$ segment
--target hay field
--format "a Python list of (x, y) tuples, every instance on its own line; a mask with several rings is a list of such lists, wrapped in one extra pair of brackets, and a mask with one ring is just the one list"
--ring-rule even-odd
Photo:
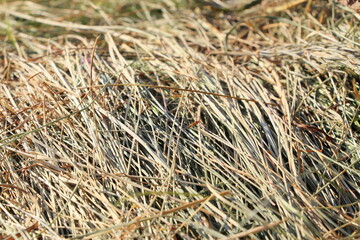
[(335, 1), (194, 1), (189, 0), (103, 1), (5, 1), (0, 3), (0, 239), (278, 239), (360, 239), (360, 149), (359, 145), (360, 129), (360, 43), (359, 14)]

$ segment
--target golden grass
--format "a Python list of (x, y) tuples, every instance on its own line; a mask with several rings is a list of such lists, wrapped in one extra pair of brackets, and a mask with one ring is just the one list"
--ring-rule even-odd
[(359, 136), (360, 127), (359, 102), (360, 35), (356, 13), (335, 2), (313, 1), (284, 2), (277, 6), (265, 2), (241, 6), (233, 10), (229, 4), (220, 6), (218, 1), (102, 1), (97, 3), (58, 1), (3, 1), (0, 6), (0, 239), (240, 239), (360, 239)]

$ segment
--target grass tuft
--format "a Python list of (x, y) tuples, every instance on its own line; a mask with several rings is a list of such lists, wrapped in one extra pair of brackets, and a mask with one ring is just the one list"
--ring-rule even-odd
[(276, 3), (257, 1), (234, 7), (231, 1), (148, 1), (99, 2), (39, 1), (3, 1), (0, 5), (0, 168), (0, 239), (171, 239), (359, 239), (360, 123), (359, 111), (360, 51), (358, 17), (355, 12), (333, 1), (280, 1)]

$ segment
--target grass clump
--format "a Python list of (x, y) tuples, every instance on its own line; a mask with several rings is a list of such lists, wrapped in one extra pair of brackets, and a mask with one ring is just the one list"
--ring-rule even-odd
[(218, 6), (218, 1), (162, 1), (124, 1), (120, 4), (110, 1), (69, 5), (68, 1), (44, 2), (2, 2), (0, 14), (1, 51), (0, 58), (0, 140), (0, 214), (1, 235), (2, 239), (130, 239), (134, 238), (157, 239), (337, 239), (356, 239), (360, 237), (359, 226), (359, 100), (359, 44), (358, 15), (336, 3), (315, 1), (289, 5), (259, 2), (233, 9), (228, 5)]

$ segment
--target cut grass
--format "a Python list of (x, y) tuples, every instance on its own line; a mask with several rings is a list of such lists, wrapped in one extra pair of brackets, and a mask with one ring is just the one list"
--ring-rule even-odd
[(272, 6), (259, 8), (258, 4), (239, 11), (214, 7), (212, 0), (206, 4), (164, 0), (160, 1), (124, 1), (124, 5), (115, 7), (113, 2), (89, 3), (70, 9), (67, 1), (40, 2), (3, 2), (0, 6), (0, 31), (6, 34), (1, 42), (0, 67), (0, 137), (0, 221), (2, 238), (47, 239), (127, 239), (136, 238), (159, 239), (233, 239), (250, 237), (254, 239), (355, 239), (359, 238), (359, 165), (359, 30), (354, 12), (341, 8), (339, 4), (314, 1), (304, 12), (305, 3), (274, 13)]

